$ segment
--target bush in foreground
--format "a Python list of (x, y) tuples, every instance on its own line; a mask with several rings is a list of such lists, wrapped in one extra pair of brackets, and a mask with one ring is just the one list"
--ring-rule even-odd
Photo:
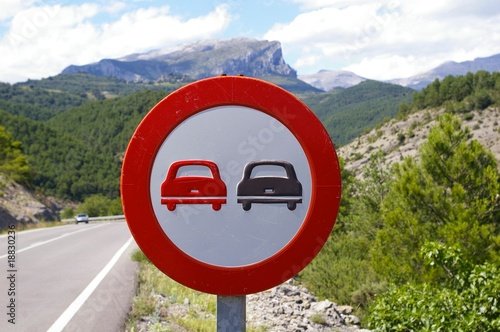
[(379, 297), (371, 308), (369, 318), (369, 327), (375, 331), (500, 331), (500, 271), (497, 265), (489, 263), (473, 266), (461, 259), (460, 250), (435, 243), (429, 243), (424, 246), (422, 253), (430, 266), (440, 267), (445, 271), (449, 278), (444, 284), (414, 284), (410, 283), (398, 288), (394, 287), (391, 291)]

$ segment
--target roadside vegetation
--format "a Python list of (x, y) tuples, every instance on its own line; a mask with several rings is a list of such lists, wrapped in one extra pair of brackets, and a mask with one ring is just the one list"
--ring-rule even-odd
[[(134, 332), (138, 324), (142, 317), (149, 317), (149, 326), (148, 331), (175, 331), (175, 328), (181, 326), (193, 331), (213, 331), (215, 324), (216, 301), (215, 296), (194, 291), (179, 284), (169, 278), (155, 267), (139, 249), (133, 254), (132, 259), (139, 262), (138, 283), (138, 287), (137, 294), (133, 302), (132, 307), (127, 324), (127, 331)], [(167, 309), (177, 307), (184, 312), (184, 306), (189, 307), (183, 315), (178, 316), (174, 313), (168, 314)]]
[[(172, 280), (154, 266), (141, 251), (137, 250), (132, 254), (132, 259), (139, 262), (138, 277), (138, 287), (137, 294), (132, 304), (132, 308), (127, 321), (126, 332), (136, 332), (141, 325), (148, 331), (161, 332), (191, 331), (204, 332), (216, 332), (216, 296), (196, 291), (186, 287)], [(265, 332), (260, 328), (247, 327), (248, 332)]]
[(64, 219), (73, 218), (76, 214), (81, 213), (85, 213), (90, 217), (109, 216), (122, 215), (123, 211), (120, 197), (112, 199), (106, 197), (100, 194), (96, 194), (86, 198), (85, 198), (83, 202), (79, 204), (75, 207), (69, 206), (64, 209), (61, 213), (61, 218)]
[[(417, 156), (409, 156), (388, 168), (383, 162), (384, 152), (374, 150), (367, 165), (362, 170), (362, 178), (344, 170), (342, 174), (343, 182), (343, 194), (339, 218), (329, 240), (318, 256), (300, 275), (300, 280), (317, 295), (339, 303), (348, 303), (358, 308), (358, 314), (363, 317), (365, 326), (376, 331), (411, 331), (468, 330), (497, 331), (500, 325), (500, 278), (498, 272), (500, 265), (500, 178), (497, 161), (491, 152), (471, 137), (470, 129), (464, 126), (457, 115), (464, 112), (462, 106), (472, 109), (480, 109), (475, 101), (478, 94), (490, 96), (490, 102), (481, 105), (487, 107), (499, 106), (500, 75), (479, 74), (445, 79), (448, 83), (458, 88), (467, 86), (469, 95), (461, 99), (440, 100), (431, 107), (446, 107), (447, 112), (439, 118), (426, 140), (419, 148)], [(431, 102), (435, 87), (442, 83), (438, 82), (413, 96), (412, 107), (402, 109), (408, 113), (416, 111), (421, 107), (428, 109), (429, 104), (419, 104), (422, 99)]]

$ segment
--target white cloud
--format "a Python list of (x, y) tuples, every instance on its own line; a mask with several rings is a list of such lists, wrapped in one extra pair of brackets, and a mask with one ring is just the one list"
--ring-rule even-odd
[(424, 0), (418, 1), (384, 0), (374, 3), (357, 0), (293, 0), (303, 5), (304, 11), (288, 24), (275, 25), (264, 37), (282, 41), (285, 56), (293, 55), (292, 63), (300, 73), (315, 72), (321, 69), (348, 69), (368, 78), (383, 79), (410, 76), (430, 69), (447, 60), (464, 61), (478, 57), (500, 53), (500, 34), (497, 29), (500, 18), (500, 6), (496, 5), (497, 0), (479, 0), (473, 2), (469, 0)]
[(315, 9), (327, 7), (343, 8), (355, 5), (362, 5), (368, 2), (365, 0), (292, 0), (292, 2), (300, 4), (301, 8), (306, 9)]
[(126, 8), (126, 3), (118, 1), (114, 1), (106, 5), (105, 10), (110, 13), (116, 13)]
[(0, 41), (0, 54), (2, 54), (2, 69), (0, 73), (0, 81), (12, 82), (30, 78), (39, 78), (57, 74), (69, 64), (84, 64), (97, 61), (103, 58), (115, 58), (138, 52), (175, 45), (179, 43), (212, 37), (226, 28), (231, 18), (227, 6), (221, 5), (205, 15), (189, 19), (184, 19), (171, 14), (168, 7), (147, 8), (124, 13), (119, 19), (109, 23), (94, 23), (93, 18), (111, 11), (116, 12), (124, 9), (123, 5), (115, 1), (111, 6), (100, 6), (96, 4), (85, 4), (76, 6), (45, 5), (32, 7), (17, 12), (12, 18), (9, 30)]
[[(428, 60), (430, 59), (417, 59), (412, 56), (405, 57), (397, 55), (384, 55), (371, 58), (365, 58), (359, 62), (348, 66), (343, 69), (354, 72), (361, 76), (368, 78), (375, 78), (383, 80), (398, 77), (403, 77), (410, 76), (416, 72), (420, 71), (424, 68), (429, 65)], [(435, 66), (439, 65), (438, 61), (433, 63)]]
[(353, 6), (342, 10), (333, 7), (329, 7), (311, 11), (298, 15), (293, 21), (288, 24), (283, 24), (275, 25), (265, 36), (265, 38), (276, 39), (285, 42), (304, 42), (315, 43), (327, 40), (332, 43), (342, 43), (342, 40), (346, 41), (352, 39), (359, 27), (359, 22), (363, 22), (371, 18), (370, 15), (375, 9), (374, 5), (366, 5), (362, 6)]
[(23, 10), (32, 6), (32, 4), (36, 2), (36, 0), (2, 0), (0, 3), (0, 21), (3, 21), (9, 19), (18, 13), (18, 12)]
[[(288, 0), (300, 6), (302, 12), (289, 22), (274, 25), (262, 38), (281, 41), (286, 61), (302, 74), (312, 73), (322, 69), (350, 69), (361, 75), (377, 79), (409, 76), (429, 69), (447, 60), (463, 61), (500, 53), (500, 33), (497, 26), (500, 21), (500, 7), (497, 0), (380, 0), (373, 2), (362, 0)], [(77, 5), (60, 5), (58, 0), (1, 0), (0, 5), (0, 23), (8, 29), (0, 39), (0, 53), (2, 57), (0, 80), (9, 82), (55, 75), (68, 65), (94, 62), (104, 58), (117, 58), (133, 53), (174, 46), (186, 42), (219, 36), (235, 18), (229, 11), (236, 11), (234, 4), (217, 6), (210, 12), (191, 19), (174, 15), (168, 6), (129, 10), (136, 5), (122, 0), (109, 0)]]

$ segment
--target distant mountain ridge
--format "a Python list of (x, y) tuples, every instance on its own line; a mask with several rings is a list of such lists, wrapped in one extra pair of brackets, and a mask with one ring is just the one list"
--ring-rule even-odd
[[(429, 71), (406, 78), (401, 78), (384, 81), (384, 82), (399, 85), (417, 90), (421, 90), (428, 85), (433, 82), (436, 78), (441, 80), (449, 75), (456, 76), (468, 74), (468, 72), (475, 73), (480, 70), (484, 70), (490, 72), (496, 72), (500, 71), (500, 54), (496, 54), (488, 57), (473, 59), (475, 60), (461, 62), (449, 61), (444, 63)], [(338, 71), (322, 70), (315, 74), (299, 75), (298, 78), (311, 85), (324, 91), (329, 91), (336, 88), (347, 88), (359, 84), (367, 79), (352, 72), (342, 70)]]
[(475, 73), (480, 70), (484, 70), (490, 72), (496, 72), (500, 71), (500, 54), (496, 54), (488, 57), (479, 58), (469, 61), (460, 62), (448, 61), (429, 71), (407, 78), (395, 79), (387, 81), (389, 83), (396, 84), (415, 89), (420, 90), (433, 82), (436, 78), (441, 80), (449, 75), (455, 76), (464, 75), (470, 72)]
[[(231, 39), (198, 41), (193, 43), (141, 53), (130, 54), (117, 59), (103, 59), (97, 62), (80, 66), (70, 65), (63, 70), (61, 74), (85, 73), (97, 76), (113, 77), (129, 82), (187, 82), (223, 74), (234, 75), (242, 74), (246, 76), (262, 78), (267, 77), (281, 77), (292, 80), (293, 84), (308, 83), (300, 87), (300, 91), (313, 91), (317, 89), (324, 91), (340, 88), (349, 88), (362, 82), (367, 79), (349, 71), (322, 70), (315, 74), (301, 75), (297, 77), (297, 73), (284, 59), (280, 42), (245, 38), (233, 38)], [(386, 82), (418, 90), (422, 89), (437, 78), (442, 79), (449, 75), (464, 75), (468, 72), (476, 73), (479, 69), (491, 72), (500, 71), (500, 53), (492, 56), (461, 62), (448, 61), (429, 71), (411, 77), (388, 80)], [(297, 78), (302, 81), (298, 83)]]
[(259, 77), (274, 75), (296, 78), (296, 71), (284, 61), (280, 41), (263, 41), (246, 38), (235, 38), (226, 40), (208, 40), (180, 46), (174, 48), (154, 50), (146, 53), (128, 55), (119, 59), (104, 59), (98, 62), (80, 66), (70, 65), (61, 72), (67, 74), (82, 72), (98, 76), (112, 76), (130, 82), (159, 81), (167, 80), (172, 75), (180, 75), (188, 79), (195, 80), (224, 74), (233, 75), (242, 74), (246, 76)]
[(329, 91), (336, 88), (347, 88), (358, 84), (366, 80), (366, 78), (359, 76), (352, 72), (343, 70), (337, 71), (325, 70), (320, 70), (317, 74), (299, 75), (298, 78), (311, 85), (317, 88), (325, 91)]

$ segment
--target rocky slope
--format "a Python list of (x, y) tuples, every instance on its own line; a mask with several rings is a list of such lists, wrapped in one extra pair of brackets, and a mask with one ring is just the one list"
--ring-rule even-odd
[[(430, 129), (435, 123), (436, 117), (444, 112), (444, 110), (425, 110), (412, 114), (402, 121), (393, 119), (386, 123), (382, 126), (360, 137), (347, 145), (337, 149), (338, 154), (346, 161), (345, 168), (353, 171), (359, 172), (368, 161), (371, 154), (376, 151), (381, 150), (386, 153), (385, 158), (386, 165), (390, 165), (396, 162), (400, 162), (404, 157), (411, 155), (416, 156), (419, 146), (426, 140)], [(500, 165), (500, 109), (494, 107), (481, 111), (476, 111), (462, 115), (463, 121), (463, 126), (469, 127), (473, 138), (477, 140), (488, 149), (492, 151)]]
[(246, 76), (259, 77), (271, 75), (278, 75), (296, 78), (296, 71), (285, 62), (282, 53), (281, 44), (276, 41), (265, 41), (243, 38), (236, 38), (227, 40), (208, 40), (172, 48), (156, 50), (141, 54), (132, 54), (119, 59), (104, 59), (96, 63), (79, 66), (71, 65), (63, 70), (63, 74), (83, 72), (98, 76), (111, 76), (131, 82), (158, 81), (166, 80), (170, 75), (180, 75), (186, 78), (194, 80), (223, 74), (234, 75), (242, 74)]
[(38, 197), (31, 191), (20, 185), (6, 179), (0, 175), (0, 230), (6, 229), (8, 225), (21, 223), (22, 224), (37, 223), (43, 221), (53, 221), (59, 219), (57, 211), (61, 210), (57, 203), (47, 198)]

